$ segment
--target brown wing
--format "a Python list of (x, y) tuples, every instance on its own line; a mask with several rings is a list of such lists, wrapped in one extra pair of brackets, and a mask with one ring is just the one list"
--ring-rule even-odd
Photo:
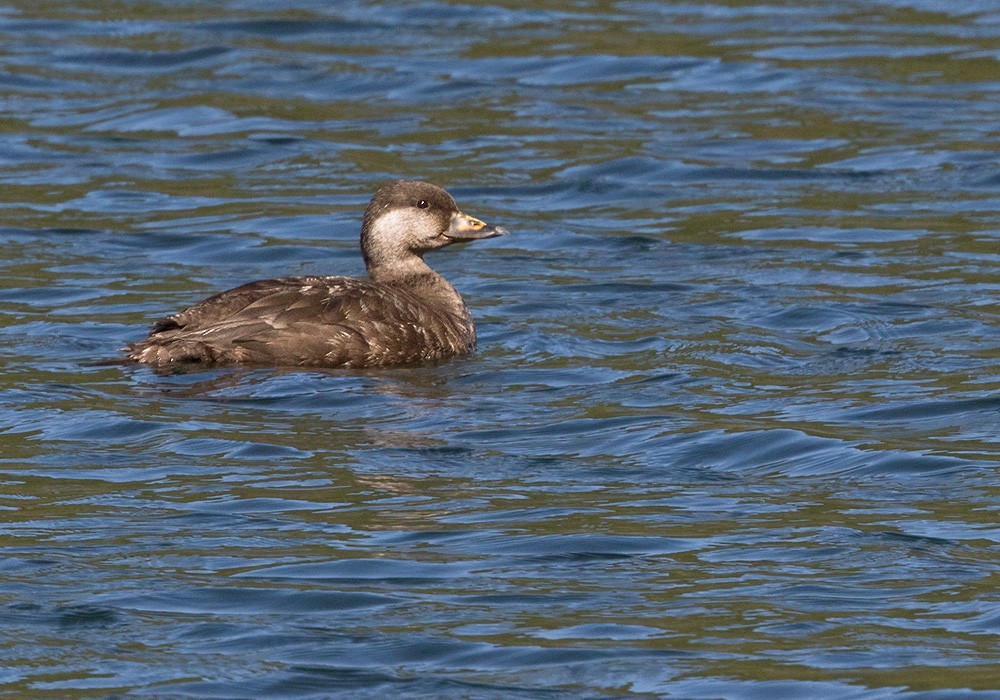
[(253, 282), (214, 296), (156, 324), (148, 340), (131, 346), (129, 356), (134, 360), (159, 364), (183, 362), (277, 364), (305, 366), (352, 367), (399, 365), (439, 359), (470, 348), (456, 346), (455, 339), (461, 335), (451, 322), (443, 321), (415, 297), (403, 290), (352, 278), (334, 277), (298, 277)]
[(154, 322), (150, 335), (188, 327), (192, 329), (210, 325), (226, 319), (254, 302), (284, 290), (297, 289), (309, 284), (313, 284), (321, 280), (337, 278), (301, 277), (259, 280), (247, 283), (211, 296), (182, 311)]

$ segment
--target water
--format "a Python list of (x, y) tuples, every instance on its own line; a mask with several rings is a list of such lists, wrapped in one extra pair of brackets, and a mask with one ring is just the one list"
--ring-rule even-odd
[[(1000, 12), (994, 2), (922, 0), (782, 3), (568, 1), (411, 2), (41, 3), (18, 0), (0, 8), (0, 353), (0, 682), (10, 698), (604, 697), (1000, 698), (999, 489), (1000, 170), (997, 166)], [(445, 184), (469, 213), (510, 227), (511, 236), (434, 254), (431, 262), (464, 293), (477, 319), (481, 346), (475, 357), (437, 367), (361, 372), (223, 370), (163, 376), (142, 368), (94, 364), (143, 334), (152, 320), (229, 285), (281, 274), (360, 274), (359, 212), (378, 184), (399, 175)]]

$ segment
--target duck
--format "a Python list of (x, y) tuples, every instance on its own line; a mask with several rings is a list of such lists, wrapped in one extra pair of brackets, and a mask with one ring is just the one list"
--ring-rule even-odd
[(435, 363), (467, 355), (476, 347), (476, 332), (470, 311), (455, 288), (423, 260), (425, 254), (454, 244), (492, 238), (505, 234), (507, 230), (463, 213), (446, 189), (419, 180), (397, 180), (377, 190), (364, 211), (360, 235), (360, 246), (368, 278), (340, 276), (297, 276), (253, 281), (209, 297), (184, 310), (155, 322), (147, 338), (124, 347), (126, 361), (161, 367), (243, 365), (259, 365), (328, 368), (380, 368)]

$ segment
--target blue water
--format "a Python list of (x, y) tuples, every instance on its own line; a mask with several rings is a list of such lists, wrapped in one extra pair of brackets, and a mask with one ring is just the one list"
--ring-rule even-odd
[[(1000, 698), (1000, 370), (1000, 169), (997, 165), (1000, 11), (994, 2), (891, 0), (844, 3), (450, 2), (83, 2), (68, 5), (15, 1), (0, 8), (0, 689), (13, 698), (288, 698), (365, 697)], [(362, 372), (225, 369), (170, 375), (105, 362), (163, 315), (244, 280), (291, 274), (363, 274), (357, 241), (361, 209), (378, 185), (401, 175), (446, 185), (466, 212), (509, 227), (512, 235), (434, 254), (428, 260), (463, 293), (476, 318), (481, 347), (473, 357), (439, 366)]]

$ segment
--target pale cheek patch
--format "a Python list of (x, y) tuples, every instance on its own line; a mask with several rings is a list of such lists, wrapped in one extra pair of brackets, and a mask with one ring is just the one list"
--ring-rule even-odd
[(414, 247), (420, 247), (422, 242), (431, 239), (437, 235), (440, 224), (434, 216), (416, 209), (393, 209), (377, 217), (372, 226), (369, 237), (369, 251), (377, 260), (383, 260), (401, 257)]

